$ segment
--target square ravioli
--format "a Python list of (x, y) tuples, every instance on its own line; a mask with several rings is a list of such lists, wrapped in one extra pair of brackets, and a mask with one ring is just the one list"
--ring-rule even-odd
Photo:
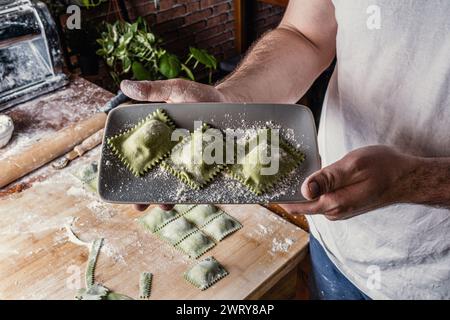
[(148, 213), (140, 218), (139, 221), (146, 229), (153, 233), (157, 231), (168, 223), (176, 219), (179, 215), (178, 211), (173, 210), (165, 211), (159, 207), (155, 207)]
[(198, 205), (193, 208), (183, 215), (185, 218), (200, 228), (219, 216), (223, 213), (219, 208), (213, 205)]
[(176, 247), (182, 251), (190, 257), (196, 259), (201, 256), (209, 250), (215, 246), (215, 243), (209, 238), (205, 235), (199, 230), (199, 231), (193, 233), (178, 244)]
[(198, 230), (195, 226), (183, 217), (181, 217), (164, 226), (163, 228), (159, 229), (156, 233), (159, 237), (171, 244), (175, 246), (176, 245), (186, 238), (191, 234)]
[[(219, 163), (215, 162), (211, 163), (206, 163), (204, 157), (202, 155), (206, 150), (210, 150), (219, 137), (214, 132), (216, 131), (208, 131), (216, 129), (207, 129), (206, 125), (201, 130), (197, 130), (193, 133), (185, 138), (173, 148), (169, 157), (160, 164), (162, 168), (182, 181), (193, 189), (198, 190), (205, 186), (220, 172), (225, 168), (223, 157), (225, 153), (222, 153), (222, 158)], [(195, 143), (201, 140), (201, 144), (202, 152), (197, 152), (196, 148), (199, 143)], [(220, 139), (222, 139), (222, 148), (224, 145), (222, 136), (220, 133)]]
[(107, 143), (112, 150), (132, 173), (139, 177), (152, 168), (166, 156), (167, 156), (176, 142), (172, 141), (172, 136), (175, 126), (163, 110), (158, 109), (131, 129), (113, 137), (107, 139)]
[[(257, 136), (248, 141), (240, 141), (237, 143), (245, 144), (245, 156), (230, 168), (229, 173), (233, 178), (239, 181), (255, 194), (260, 195), (272, 190), (276, 184), (295, 170), (304, 160), (304, 154), (300, 152), (286, 142), (280, 137), (279, 147), (272, 147), (269, 136), (271, 131), (266, 129), (259, 131)], [(264, 174), (264, 170), (270, 171), (270, 167), (274, 160), (278, 163), (278, 167), (273, 174)], [(272, 161), (266, 164), (260, 159), (265, 159)], [(265, 135), (260, 135), (262, 131), (266, 131)]]
[(228, 275), (227, 270), (213, 257), (208, 257), (201, 261), (197, 264), (190, 268), (185, 274), (185, 279), (196, 287), (202, 290), (205, 290), (221, 279)]
[(222, 240), (229, 235), (242, 228), (242, 225), (235, 219), (229, 215), (224, 213), (218, 217), (213, 220), (209, 223), (204, 226), (201, 230), (206, 234), (211, 237), (218, 242)]
[(186, 213), (196, 206), (196, 205), (179, 204), (178, 204), (176, 205), (175, 205), (174, 209), (180, 213), (182, 215)]

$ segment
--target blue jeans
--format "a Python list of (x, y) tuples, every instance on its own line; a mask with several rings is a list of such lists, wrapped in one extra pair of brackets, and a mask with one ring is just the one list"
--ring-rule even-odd
[(311, 298), (319, 300), (370, 300), (370, 298), (363, 293), (355, 286), (342, 274), (328, 257), (322, 245), (311, 234), (309, 245), (312, 269), (311, 276)]

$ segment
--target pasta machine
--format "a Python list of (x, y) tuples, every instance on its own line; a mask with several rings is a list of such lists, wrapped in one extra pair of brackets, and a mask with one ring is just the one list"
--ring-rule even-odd
[(56, 25), (47, 8), (42, 2), (29, 0), (0, 0), (0, 111), (57, 89), (68, 83), (68, 78), (63, 72), (63, 61), (59, 38)]

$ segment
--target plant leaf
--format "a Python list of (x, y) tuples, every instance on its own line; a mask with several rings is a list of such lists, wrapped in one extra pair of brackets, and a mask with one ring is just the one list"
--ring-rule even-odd
[(98, 49), (96, 52), (96, 54), (102, 57), (107, 55), (106, 51), (103, 49)]
[(186, 74), (190, 80), (195, 81), (195, 78), (192, 72), (185, 64), (181, 64), (181, 68)]
[(112, 41), (117, 42), (119, 38), (118, 29), (117, 31), (118, 25), (116, 24), (114, 24), (111, 29), (111, 33)]
[(127, 56), (126, 55), (122, 61), (123, 65), (122, 68), (123, 66), (123, 71), (124, 73), (128, 73), (131, 69), (132, 67), (132, 63), (131, 59)]
[(113, 67), (115, 59), (114, 56), (111, 56), (107, 58), (106, 61), (106, 62), (109, 67)]
[(152, 80), (152, 74), (146, 69), (142, 63), (135, 61), (132, 65), (132, 70), (134, 78), (139, 81), (148, 80)]
[(106, 43), (106, 47), (105, 47), (107, 54), (111, 54), (114, 50), (114, 42), (112, 42), (109, 38)]
[(205, 66), (212, 69), (216, 69), (217, 67), (217, 61), (214, 56), (210, 55), (207, 51), (203, 49), (199, 49), (192, 47), (190, 47), (190, 52), (193, 57), (199, 62)]
[(167, 53), (161, 57), (159, 65), (159, 69), (160, 73), (168, 79), (176, 78), (179, 74), (181, 70), (181, 64), (177, 56)]
[(118, 74), (114, 71), (111, 71), (110, 74), (115, 84), (119, 85), (120, 83), (120, 78)]

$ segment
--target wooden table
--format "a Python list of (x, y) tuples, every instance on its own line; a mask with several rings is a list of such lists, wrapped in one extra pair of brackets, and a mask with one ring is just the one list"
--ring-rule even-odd
[[(72, 222), (74, 232), (83, 240), (88, 242), (100, 237), (106, 240), (100, 254), (96, 273), (98, 281), (117, 292), (137, 298), (139, 274), (144, 271), (155, 273), (152, 299), (232, 299), (291, 298), (295, 291), (297, 267), (307, 253), (308, 234), (304, 231), (261, 206), (222, 206), (225, 210), (243, 223), (243, 228), (219, 244), (204, 256), (213, 255), (228, 269), (230, 275), (206, 291), (201, 291), (184, 281), (182, 274), (194, 262), (144, 230), (135, 221), (142, 214), (125, 205), (111, 205), (99, 201), (97, 195), (86, 190), (72, 174), (86, 164), (98, 160), (100, 148), (96, 148), (60, 172), (47, 166), (29, 175), (0, 192), (0, 299), (72, 299), (78, 287), (82, 286), (88, 251), (87, 247), (77, 245), (71, 242), (65, 227)], [(15, 121), (17, 129), (14, 139), (9, 147), (0, 151), (0, 158), (15, 154), (34, 141), (92, 113), (113, 95), (80, 78), (73, 78), (70, 86), (53, 94), (39, 98), (8, 111)]]

